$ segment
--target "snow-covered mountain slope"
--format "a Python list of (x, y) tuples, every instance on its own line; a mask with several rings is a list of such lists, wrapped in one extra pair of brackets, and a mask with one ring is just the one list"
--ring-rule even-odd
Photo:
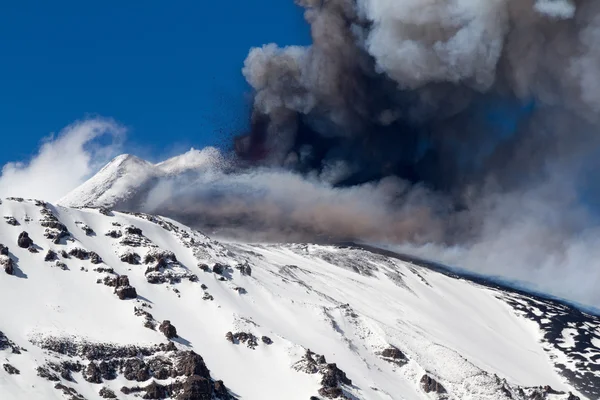
[(37, 201), (6, 199), (0, 205), (0, 265), (0, 399), (65, 399), (132, 398), (294, 400), (334, 398), (361, 399), (598, 399), (600, 395), (600, 319), (556, 302), (447, 274), (393, 257), (354, 247), (301, 244), (266, 244), (220, 243), (171, 220), (140, 214), (124, 214), (106, 210), (63, 208)]
[(139, 204), (146, 196), (151, 189), (163, 178), (183, 175), (191, 171), (202, 171), (211, 167), (221, 161), (221, 156), (218, 150), (214, 148), (208, 147), (201, 150), (192, 149), (185, 153), (157, 164), (153, 164), (132, 155), (125, 154), (117, 157), (110, 162), (95, 175), (61, 199), (58, 203), (66, 207), (99, 206), (113, 207), (117, 205), (126, 209), (129, 204)]

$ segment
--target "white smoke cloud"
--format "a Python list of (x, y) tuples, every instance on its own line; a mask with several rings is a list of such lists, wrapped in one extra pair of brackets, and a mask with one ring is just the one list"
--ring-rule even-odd
[[(43, 141), (37, 154), (29, 160), (8, 163), (3, 166), (0, 178), (0, 196), (4, 197), (8, 196), (43, 199), (49, 201), (55, 201), (78, 186), (110, 159), (119, 152), (121, 140), (125, 132), (124, 128), (112, 120), (97, 118), (73, 123), (54, 136), (50, 136)], [(106, 145), (94, 141), (102, 137), (110, 139)]]

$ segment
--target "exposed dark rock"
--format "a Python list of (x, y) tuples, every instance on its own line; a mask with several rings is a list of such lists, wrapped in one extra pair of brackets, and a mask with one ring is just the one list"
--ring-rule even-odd
[(578, 396), (576, 396), (570, 392), (569, 391), (567, 400), (580, 400), (580, 397)]
[(335, 363), (331, 363), (326, 365), (326, 369), (323, 374), (323, 379), (322, 377), (321, 383), (323, 387), (336, 387), (340, 384), (352, 385), (352, 380), (348, 379), (345, 372), (339, 369)]
[(432, 392), (440, 394), (446, 393), (445, 389), (441, 384), (431, 377), (429, 375), (425, 374), (421, 379), (420, 381), (422, 388), (426, 393), (430, 393)]
[(150, 378), (150, 374), (147, 366), (144, 361), (137, 358), (133, 358), (126, 360), (123, 366), (123, 374), (126, 379), (132, 381), (145, 382)]
[(205, 272), (209, 272), (210, 271), (210, 267), (206, 264), (199, 264), (198, 266), (201, 270)]
[(55, 267), (59, 268), (63, 270), (68, 270), (68, 268), (66, 264), (62, 262), (58, 261), (56, 261), (55, 266)]
[(5, 350), (9, 348), (10, 348), (13, 354), (21, 354), (21, 350), (25, 350), (18, 346), (12, 341), (6, 337), (2, 331), (0, 331), (0, 350)]
[(208, 301), (212, 301), (214, 300), (213, 296), (208, 293), (205, 293), (203, 297), (203, 300)]
[(201, 289), (206, 290), (208, 289), (207, 285), (203, 284), (201, 284)]
[(6, 216), (4, 217), (7, 224), (14, 226), (19, 226), (20, 224), (14, 217), (10, 216)]
[(22, 248), (26, 249), (33, 245), (33, 241), (29, 236), (27, 232), (23, 231), (19, 236), (17, 242), (18, 246)]
[(98, 367), (101, 373), (102, 378), (105, 380), (113, 380), (115, 379), (117, 375), (115, 366), (111, 363), (109, 363), (105, 361), (101, 361), (98, 365)]
[(327, 398), (338, 398), (342, 396), (343, 396), (343, 392), (341, 388), (337, 387), (321, 387), (319, 390), (319, 394), (324, 397)]
[(237, 268), (235, 269), (239, 270), (242, 275), (244, 275), (251, 276), (252, 272), (252, 268), (247, 264), (241, 264), (235, 267)]
[(48, 262), (55, 261), (58, 257), (57, 253), (52, 250), (48, 250), (48, 251), (45, 256), (44, 261)]
[(408, 361), (405, 355), (400, 350), (393, 346), (386, 349), (381, 353), (381, 357), (386, 361), (399, 365), (404, 365)]
[(0, 265), (3, 266), (5, 273), (9, 275), (14, 275), (14, 265), (13, 261), (10, 257), (6, 256), (2, 256), (0, 259)]
[(210, 378), (210, 373), (202, 357), (196, 353), (190, 350), (191, 351), (182, 352), (178, 355), (176, 365), (177, 376), (186, 376), (190, 377), (195, 375), (200, 376), (206, 378)]
[(102, 376), (101, 372), (99, 368), (94, 362), (90, 362), (85, 370), (83, 374), (84, 379), (88, 382), (96, 384), (98, 384), (102, 383)]
[(132, 225), (130, 226), (125, 227), (125, 231), (127, 234), (134, 235), (142, 235), (142, 230), (139, 228)]
[(230, 332), (226, 332), (226, 339), (232, 343), (237, 344), (241, 342), (246, 344), (249, 348), (253, 349), (258, 346), (258, 342), (257, 338), (253, 334), (244, 332), (238, 332), (234, 333)]
[(246, 294), (247, 292), (245, 288), (241, 287), (235, 287), (234, 290), (238, 292), (240, 294)]
[(66, 251), (65, 250), (61, 250), (60, 254), (63, 259), (69, 259), (70, 257)]
[(0, 255), (9, 256), (9, 251), (8, 247), (4, 246), (5, 245), (0, 244)]
[(117, 397), (114, 392), (110, 389), (105, 387), (103, 387), (99, 392), (100, 397), (108, 399), (116, 399)]
[(221, 275), (223, 274), (227, 267), (224, 265), (219, 263), (215, 263), (212, 269), (213, 273), (215, 273)]
[(222, 275), (219, 279), (219, 281), (226, 281), (228, 280), (224, 277)]
[(71, 250), (70, 250), (68, 254), (80, 260), (85, 260), (89, 258), (89, 252), (81, 248), (75, 248)]
[(140, 257), (137, 253), (131, 252), (129, 252), (124, 254), (120, 257), (121, 261), (129, 264), (136, 265), (140, 264)]
[(223, 382), (224, 381), (219, 380), (214, 382), (214, 392), (217, 398), (224, 399), (229, 399), (229, 395), (227, 390)]
[(163, 333), (168, 339), (170, 339), (178, 337), (176, 328), (171, 324), (169, 320), (166, 320), (161, 323), (159, 327), (159, 331)]
[(116, 285), (117, 287), (121, 287), (130, 286), (130, 282), (128, 276), (126, 275), (121, 275), (116, 278)]
[(20, 373), (20, 371), (18, 369), (7, 363), (8, 364), (4, 364), (3, 367), (6, 372), (11, 375), (19, 375)]
[(28, 248), (28, 250), (30, 253), (34, 253), (34, 254), (39, 252), (38, 249), (33, 246), (32, 246)]
[(109, 230), (105, 235), (115, 239), (119, 238), (123, 235), (122, 234), (120, 231), (114, 230)]
[(266, 336), (262, 336), (261, 341), (262, 339), (262, 342), (268, 345), (271, 345), (273, 342), (270, 338)]
[(37, 371), (37, 375), (47, 380), (52, 381), (59, 381), (60, 379), (58, 376), (44, 367), (38, 367), (36, 371)]
[[(177, 396), (177, 400), (211, 400), (212, 389), (210, 380), (204, 377), (200, 376), (190, 376), (184, 382), (181, 389), (181, 393)], [(218, 385), (215, 381), (215, 387)]]
[(102, 207), (98, 208), (99, 213), (106, 216), (113, 216), (113, 214), (111, 210), (105, 207)]
[(123, 300), (128, 299), (133, 299), (137, 298), (137, 292), (135, 288), (131, 286), (122, 286), (117, 288), (116, 287), (115, 292), (119, 298), (119, 299)]
[(102, 258), (96, 253), (92, 251), (92, 252), (89, 253), (90, 258), (90, 262), (93, 264), (99, 264), (103, 262)]
[(142, 398), (145, 399), (165, 399), (171, 395), (170, 385), (166, 386), (154, 381), (144, 388), (145, 393)]
[(94, 269), (95, 272), (102, 273), (115, 274), (115, 272), (113, 268), (103, 267), (99, 267)]
[(74, 388), (70, 387), (68, 387), (62, 383), (58, 383), (53, 387), (57, 390), (61, 390), (66, 397), (67, 395), (69, 400), (85, 400), (85, 398), (77, 392)]

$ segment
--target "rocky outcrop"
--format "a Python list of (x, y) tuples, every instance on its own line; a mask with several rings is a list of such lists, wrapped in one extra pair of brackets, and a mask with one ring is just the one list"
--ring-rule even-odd
[(8, 224), (12, 226), (19, 226), (20, 224), (14, 217), (10, 216), (5, 216), (4, 218), (7, 224)]
[(58, 257), (57, 253), (50, 249), (46, 254), (43, 261), (50, 262), (54, 261), (58, 259)]
[(133, 299), (137, 298), (137, 292), (135, 288), (131, 286), (124, 286), (120, 287), (116, 287), (115, 292), (119, 298), (119, 299), (124, 300), (129, 299)]
[(90, 362), (85, 370), (83, 374), (84, 379), (88, 382), (96, 384), (98, 384), (102, 383), (102, 376), (101, 372), (99, 368), (94, 362)]
[(14, 265), (13, 261), (10, 257), (6, 256), (0, 256), (0, 265), (4, 270), (5, 273), (9, 275), (14, 275), (15, 271), (14, 269)]
[(404, 353), (395, 347), (391, 346), (381, 352), (381, 358), (386, 361), (400, 366), (405, 365), (408, 361), (408, 360)]
[(321, 387), (319, 390), (319, 395), (326, 398), (338, 398), (344, 396), (343, 385), (351, 385), (352, 381), (347, 377), (346, 373), (337, 367), (337, 364), (333, 363), (327, 363), (325, 357), (314, 353), (310, 350), (307, 350), (303, 359), (294, 364), (293, 369), (310, 374), (320, 373), (322, 377), (321, 382)]
[(137, 253), (133, 252), (126, 252), (125, 254), (121, 255), (120, 259), (122, 260), (120, 261), (133, 265), (139, 265), (140, 263), (140, 257)]
[(28, 232), (23, 231), (18, 237), (17, 243), (20, 248), (22, 248), (26, 249), (33, 245), (33, 241), (29, 236)]
[(4, 246), (5, 245), (0, 244), (0, 257), (1, 255), (5, 256), (9, 256), (9, 251), (8, 247)]
[(103, 387), (99, 392), (100, 397), (107, 399), (116, 399), (117, 397), (115, 393), (110, 389), (106, 387)]
[(438, 382), (430, 376), (426, 374), (421, 378), (420, 382), (422, 388), (425, 393), (435, 393), (442, 394), (446, 393), (446, 389)]
[(10, 364), (7, 363), (3, 365), (3, 369), (10, 375), (19, 375), (20, 373), (20, 371), (16, 368)]
[(159, 331), (163, 333), (168, 339), (176, 338), (178, 337), (176, 327), (171, 324), (169, 320), (166, 320), (161, 323), (159, 327)]
[(244, 343), (249, 348), (253, 349), (258, 346), (258, 341), (256, 337), (252, 333), (240, 332), (233, 333), (228, 331), (225, 336), (227, 340), (234, 344)]

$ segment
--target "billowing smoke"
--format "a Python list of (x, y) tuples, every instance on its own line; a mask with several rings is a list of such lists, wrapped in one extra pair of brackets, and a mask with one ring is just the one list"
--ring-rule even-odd
[(537, 285), (541, 290), (600, 307), (600, 242), (599, 213), (600, 185), (595, 175), (600, 163), (600, 44), (600, 2), (592, 0), (298, 0), (312, 29), (312, 46), (279, 48), (272, 44), (250, 50), (242, 72), (254, 90), (251, 130), (235, 139), (235, 158), (220, 158), (213, 168), (194, 175), (162, 178), (148, 194), (145, 210), (169, 215), (200, 228), (208, 227), (224, 234), (245, 234), (256, 240), (350, 240), (383, 243), (469, 269)]
[[(314, 39), (311, 47), (278, 47), (272, 44), (251, 50), (242, 71), (255, 92), (251, 132), (236, 139), (235, 151), (247, 165), (283, 167), (330, 187), (331, 198), (308, 196), (298, 215), (276, 205), (300, 202), (308, 191), (292, 192), (285, 202), (263, 196), (247, 214), (254, 220), (270, 221), (272, 214), (282, 213), (271, 227), (304, 227), (302, 221), (333, 238), (399, 243), (407, 250), (479, 271), (539, 284), (541, 288), (591, 304), (600, 305), (600, 297), (595, 289), (599, 281), (598, 221), (600, 186), (596, 180), (600, 150), (600, 2), (589, 0), (300, 0)], [(363, 207), (345, 207), (352, 195)]]

